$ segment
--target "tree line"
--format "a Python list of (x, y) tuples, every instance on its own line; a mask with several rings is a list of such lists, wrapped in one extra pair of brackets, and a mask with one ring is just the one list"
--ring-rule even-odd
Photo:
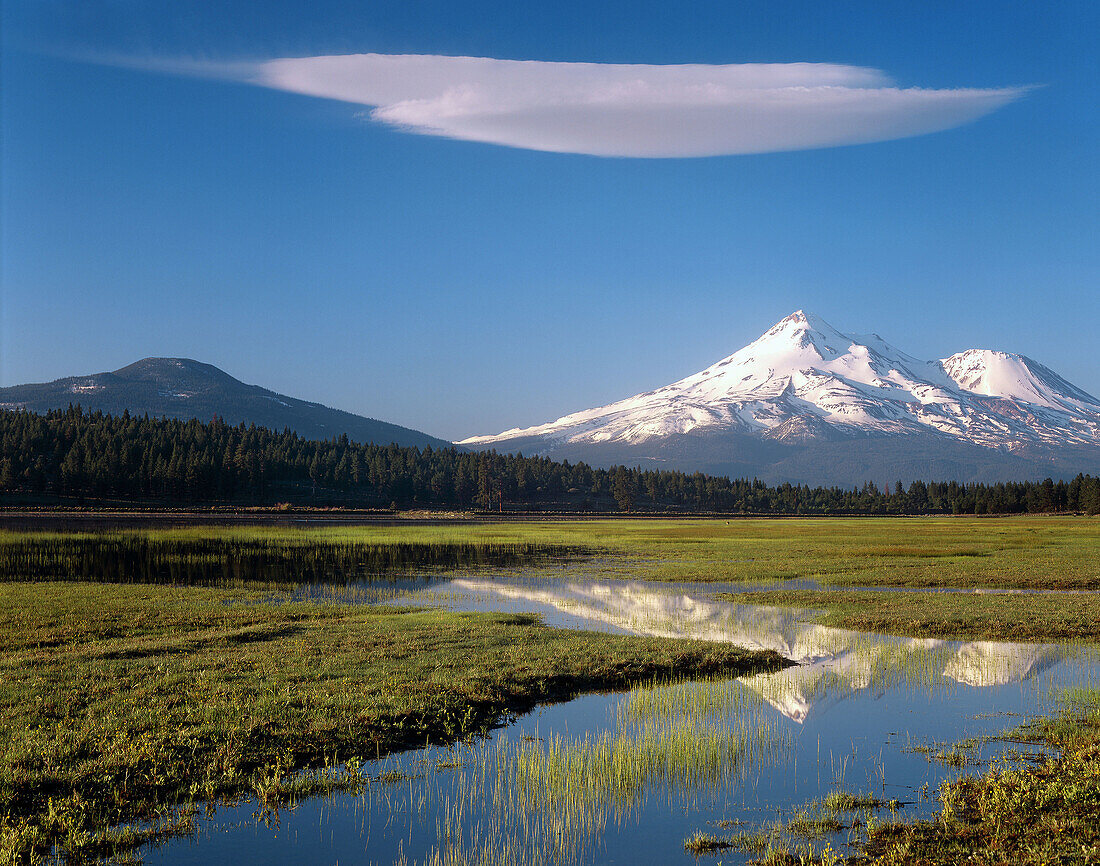
[(851, 488), (783, 484), (770, 486), (761, 481), (619, 466), (603, 469), (535, 456), (353, 443), (346, 435), (318, 441), (253, 425), (229, 425), (216, 417), (209, 423), (124, 414), (115, 416), (71, 407), (42, 415), (24, 411), (0, 411), (0, 495), (9, 501), (30, 497), (29, 501), (146, 502), (153, 504), (277, 504), (467, 508), (495, 511), (535, 510), (717, 512), (767, 514), (956, 514), (1069, 512), (1100, 513), (1100, 478), (1082, 474), (1068, 481), (1054, 479), (986, 484), (917, 481), (884, 489), (870, 482)]

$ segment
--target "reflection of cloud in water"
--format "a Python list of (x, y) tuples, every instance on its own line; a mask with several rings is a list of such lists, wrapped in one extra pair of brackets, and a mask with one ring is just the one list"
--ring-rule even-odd
[(742, 605), (712, 599), (701, 589), (686, 590), (680, 585), (663, 591), (648, 583), (632, 581), (550, 582), (523, 582), (497, 578), (493, 580), (462, 579), (453, 581), (447, 588), (477, 596), (476, 607), (493, 609), (493, 601), (541, 606), (562, 615), (546, 617), (554, 625), (583, 624), (608, 626), (639, 635), (729, 642), (751, 649), (772, 650), (798, 663), (801, 667), (741, 679), (787, 717), (802, 723), (813, 709), (819, 710), (853, 692), (882, 687), (901, 681), (931, 681), (941, 675), (966, 686), (991, 686), (1023, 681), (1060, 661), (1063, 651), (1052, 645), (949, 641), (894, 637), (826, 627), (806, 621), (811, 610)]

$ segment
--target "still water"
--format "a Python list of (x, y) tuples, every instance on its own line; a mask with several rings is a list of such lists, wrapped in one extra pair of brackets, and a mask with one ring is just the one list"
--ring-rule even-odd
[[(683, 841), (698, 831), (724, 836), (757, 830), (838, 789), (898, 801), (903, 819), (931, 814), (939, 781), (982, 769), (1010, 745), (981, 741), (1036, 715), (1054, 711), (1054, 695), (1065, 687), (1095, 683), (1099, 659), (1095, 650), (1078, 646), (902, 639), (822, 627), (808, 621), (809, 611), (729, 604), (712, 596), (728, 587), (561, 578), (539, 579), (513, 575), (416, 584), (386, 601), (457, 609), (539, 613), (549, 625), (660, 636), (699, 638), (776, 651), (799, 664), (783, 671), (730, 681), (639, 687), (627, 693), (599, 694), (541, 708), (473, 743), (401, 754), (364, 767), (374, 781), (355, 794), (312, 799), (258, 821), (254, 803), (220, 808), (200, 822), (197, 834), (145, 853), (145, 863), (181, 864), (294, 862), (307, 864), (472, 863), (692, 863)], [(929, 758), (929, 753), (966, 738), (978, 742), (968, 755), (983, 764), (967, 768)], [(856, 825), (815, 841), (841, 852), (861, 831)], [(758, 854), (723, 850), (706, 861), (742, 864)], [(848, 825), (867, 819), (860, 811), (839, 816)], [(350, 593), (348, 599), (370, 599), (371, 592)]]

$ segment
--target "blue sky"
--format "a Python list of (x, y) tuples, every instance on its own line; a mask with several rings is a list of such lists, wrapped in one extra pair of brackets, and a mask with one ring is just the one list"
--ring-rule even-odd
[[(875, 332), (911, 354), (930, 359), (973, 347), (1022, 351), (1094, 394), (1099, 393), (1100, 171), (1097, 164), (1100, 6), (1094, 3), (528, 3), (307, 3), (40, 2), (3, 4), (0, 384), (111, 370), (148, 355), (188, 356), (215, 364), (245, 381), (452, 438), (534, 424), (674, 381), (738, 349), (796, 308), (812, 310), (845, 332)], [(212, 70), (278, 59), (367, 53), (441, 55), (617, 64), (825, 63), (881, 70), (904, 90), (1033, 88), (974, 121), (929, 134), (865, 144), (767, 153), (650, 159), (550, 152), (406, 132), (369, 117), (370, 107), (247, 84)], [(203, 68), (203, 76), (154, 71), (182, 62)]]

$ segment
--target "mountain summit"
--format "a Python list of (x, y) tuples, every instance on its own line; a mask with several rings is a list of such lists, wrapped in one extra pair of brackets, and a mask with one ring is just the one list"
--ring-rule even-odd
[(194, 417), (207, 422), (216, 414), (229, 424), (251, 423), (279, 431), (288, 428), (309, 439), (326, 439), (345, 434), (353, 441), (364, 443), (448, 447), (450, 443), (415, 430), (290, 397), (257, 386), (245, 384), (214, 366), (187, 358), (146, 358), (114, 371), (59, 379), (49, 383), (18, 385), (0, 389), (0, 409), (22, 409), (39, 412), (80, 404), (84, 409), (120, 415), (123, 411), (187, 420)]
[[(969, 350), (942, 360), (922, 361), (892, 346), (877, 335), (845, 335), (816, 315), (799, 310), (774, 325), (756, 341), (700, 372), (663, 387), (606, 406), (570, 414), (547, 424), (467, 439), (460, 444), (597, 462), (653, 463), (671, 468), (758, 475), (763, 478), (852, 484), (869, 478), (894, 477), (899, 467), (912, 477), (930, 477), (945, 470), (960, 480), (985, 480), (1070, 472), (1083, 460), (1082, 470), (1100, 464), (1100, 401), (1028, 357), (989, 350)], [(856, 459), (851, 467), (869, 473), (860, 477), (840, 477), (861, 451), (884, 459)]]

